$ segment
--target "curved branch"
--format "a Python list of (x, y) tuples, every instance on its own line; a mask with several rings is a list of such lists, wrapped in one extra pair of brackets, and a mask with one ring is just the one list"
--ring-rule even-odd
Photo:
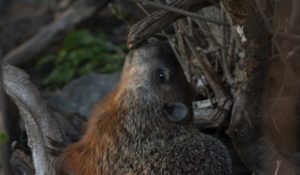
[[(170, 12), (170, 11), (161, 10), (151, 14), (151, 15), (144, 18), (131, 27), (130, 31), (129, 31), (127, 44), (129, 48), (133, 48), (137, 46), (145, 40), (166, 27), (173, 22), (182, 17), (184, 17), (184, 15), (177, 13)], [(211, 5), (211, 2), (208, 0), (176, 0), (169, 5), (172, 7), (177, 8), (182, 10), (193, 11), (198, 10), (207, 6)]]
[(3, 73), (4, 89), (6, 93), (10, 96), (17, 105), (21, 114), (21, 116), (24, 121), (26, 129), (28, 136), (28, 144), (31, 148), (34, 166), (35, 168), (36, 174), (54, 174), (53, 163), (54, 157), (48, 153), (50, 152), (46, 149), (52, 146), (51, 145), (48, 138), (58, 141), (63, 142), (63, 134), (54, 118), (52, 116), (50, 111), (45, 103), (42, 99), (39, 92), (34, 85), (30, 82), (29, 77), (26, 73), (19, 69), (15, 67), (6, 64), (3, 68)]

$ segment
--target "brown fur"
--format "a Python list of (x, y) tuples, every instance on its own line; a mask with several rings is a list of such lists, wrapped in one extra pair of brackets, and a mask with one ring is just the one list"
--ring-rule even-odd
[[(60, 174), (85, 175), (143, 174), (209, 174), (213, 175), (222, 174), (226, 175), (231, 173), (231, 169), (230, 159), (225, 147), (217, 140), (211, 137), (198, 132), (188, 121), (185, 126), (168, 120), (163, 109), (165, 103), (181, 102), (187, 106), (191, 112), (191, 90), (184, 76), (182, 69), (177, 61), (163, 44), (156, 44), (156, 46), (150, 44), (137, 49), (131, 52), (127, 58), (123, 71), (120, 83), (115, 90), (100, 103), (95, 108), (90, 119), (87, 124), (84, 136), (76, 143), (72, 144), (65, 149), (59, 160)], [(170, 80), (166, 83), (160, 83), (155, 77), (155, 72), (154, 67), (162, 67), (170, 73)], [(190, 111), (188, 119), (191, 119), (192, 114)]]

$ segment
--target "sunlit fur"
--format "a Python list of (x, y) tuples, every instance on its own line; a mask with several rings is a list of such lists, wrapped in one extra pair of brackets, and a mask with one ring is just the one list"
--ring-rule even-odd
[[(160, 174), (169, 175), (179, 174), (228, 175), (231, 171), (231, 165), (229, 156), (225, 147), (217, 140), (210, 136), (204, 135), (197, 130), (188, 122), (184, 124), (175, 123), (169, 120), (165, 114), (164, 109), (164, 105), (169, 102), (180, 102), (188, 106), (189, 110), (191, 110), (191, 89), (184, 76), (182, 69), (177, 61), (165, 45), (156, 43), (156, 45), (146, 45), (132, 51), (128, 56), (125, 63), (121, 79), (117, 87), (101, 102), (97, 104), (87, 124), (85, 133), (79, 141), (68, 146), (60, 157), (58, 162), (59, 166), (59, 174), (86, 175), (121, 175)], [(152, 70), (157, 66), (169, 69), (172, 80), (168, 83), (163, 84), (155, 83), (155, 75)], [(191, 111), (189, 115), (191, 119)]]

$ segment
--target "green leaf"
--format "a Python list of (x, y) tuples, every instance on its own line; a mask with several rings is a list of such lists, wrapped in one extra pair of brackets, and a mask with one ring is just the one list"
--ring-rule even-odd
[(0, 131), (0, 143), (3, 142), (7, 141), (9, 137), (8, 133), (4, 131)]
[(38, 60), (38, 62), (37, 62), (35, 67), (37, 70), (41, 70), (44, 66), (48, 64), (52, 64), (52, 62), (54, 58), (54, 56), (52, 55), (47, 55)]
[(93, 34), (85, 30), (83, 30), (70, 32), (64, 39), (63, 47), (56, 53), (51, 54), (43, 56), (37, 65), (37, 67), (43, 67), (43, 65), (49, 64), (53, 65), (53, 69), (47, 76), (43, 81), (44, 85), (51, 89), (59, 88), (78, 76), (88, 74), (92, 72), (99, 72), (108, 73), (121, 70), (125, 55), (123, 50), (126, 50), (126, 46), (122, 45), (115, 45), (106, 39), (103, 33)]

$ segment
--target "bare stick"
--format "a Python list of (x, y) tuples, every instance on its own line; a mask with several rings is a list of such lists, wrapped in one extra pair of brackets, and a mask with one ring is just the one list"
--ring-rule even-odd
[[(145, 18), (141, 20), (131, 27), (130, 31), (129, 31), (127, 44), (129, 48), (131, 48), (135, 47), (141, 43), (146, 39), (150, 37), (163, 29), (173, 22), (182, 17), (183, 17), (183, 15), (163, 10), (162, 10), (155, 12)], [(170, 4), (170, 6), (175, 8), (179, 8), (183, 10), (193, 11), (207, 6), (211, 4), (211, 3), (206, 0), (177, 0)]]
[[(231, 75), (227, 60), (227, 53), (229, 53), (230, 46), (228, 47), (227, 48), (227, 44), (231, 42), (228, 42), (227, 34), (228, 32), (227, 30), (223, 25), (222, 30), (223, 30), (222, 33), (223, 33), (222, 44), (224, 48), (223, 50), (222, 48), (221, 60), (224, 73), (226, 79), (228, 84), (231, 85), (233, 84), (233, 80)], [(225, 21), (225, 12), (223, 6), (220, 11), (221, 19)]]
[(138, 0), (138, 2), (142, 3), (144, 5), (153, 7), (165, 10), (170, 12), (177, 13), (182, 15), (191, 17), (196, 18), (200, 20), (201, 20), (216, 24), (221, 25), (229, 26), (229, 24), (221, 21), (216, 20), (194, 13), (184, 10), (176, 8), (161, 4), (161, 3), (154, 2), (146, 0)]
[(4, 57), (4, 61), (5, 61), (11, 64), (18, 65), (22, 64), (31, 60), (35, 58), (40, 54), (47, 49), (56, 41), (64, 36), (63, 34), (65, 33), (73, 27), (89, 17), (96, 12), (97, 9), (105, 7), (110, 0), (78, 0), (65, 11), (53, 22), (46, 26), (39, 32), (30, 39), (16, 48), (10, 52)]
[(201, 69), (204, 73), (208, 81), (208, 82), (214, 93), (218, 102), (218, 106), (217, 110), (214, 110), (212, 114), (211, 113), (208, 117), (202, 118), (197, 118), (202, 122), (202, 126), (204, 126), (210, 128), (217, 128), (221, 126), (224, 122), (228, 113), (231, 111), (232, 103), (229, 93), (223, 86), (222, 83), (217, 75), (214, 71), (206, 56), (206, 55), (201, 52), (197, 52), (194, 48), (196, 48), (192, 41), (188, 38), (184, 37), (185, 40), (192, 53), (197, 59), (196, 59), (198, 62)]
[(214, 71), (205, 54), (201, 54), (202, 58), (199, 58), (199, 52), (192, 48), (196, 48), (192, 43), (187, 37), (185, 37), (185, 41), (186, 41), (194, 56), (195, 55), (198, 59), (200, 67), (201, 65), (201, 70), (205, 73), (206, 77), (207, 78), (209, 83), (215, 94), (217, 99), (219, 99), (226, 98), (228, 95), (229, 94), (224, 88), (221, 81), (219, 80), (218, 76)]
[(297, 42), (300, 42), (300, 35), (298, 35), (287, 33), (275, 32), (271, 32), (271, 33), (276, 35), (277, 36), (283, 39)]

